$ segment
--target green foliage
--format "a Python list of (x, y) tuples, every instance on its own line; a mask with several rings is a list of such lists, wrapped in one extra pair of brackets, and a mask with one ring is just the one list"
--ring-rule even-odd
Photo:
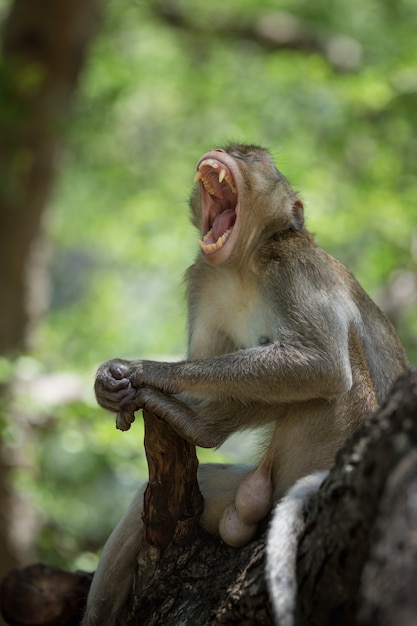
[[(276, 1), (234, 0), (228, 3), (178, 0), (172, 5), (184, 13), (185, 27), (176, 29), (159, 16), (156, 3), (109, 0), (80, 88), (72, 120), (66, 131), (61, 174), (50, 212), (53, 278), (50, 309), (37, 332), (34, 354), (46, 371), (69, 370), (91, 371), (97, 363), (113, 356), (181, 355), (185, 350), (185, 319), (181, 277), (196, 251), (196, 234), (189, 224), (187, 203), (197, 159), (206, 150), (233, 140), (262, 143), (271, 149), (279, 166), (305, 199), (309, 227), (317, 234), (318, 242), (352, 269), (369, 292), (377, 293), (395, 270), (416, 272), (417, 130), (417, 52), (414, 44), (416, 7), (412, 0), (365, 0), (318, 2), (281, 0), (280, 9), (290, 11), (322, 45), (318, 50), (272, 50), (243, 33), (261, 17), (276, 10)], [(33, 500), (46, 519), (40, 542), (48, 561), (70, 561), (112, 526), (120, 506), (119, 495), (135, 482), (133, 467), (141, 466), (138, 424), (126, 436), (114, 432), (110, 419), (88, 402), (58, 407), (52, 422), (39, 428), (35, 479), (28, 479)], [(417, 361), (417, 321), (414, 310), (405, 311), (399, 329), (411, 358)], [(331, 61), (336, 49), (347, 63), (345, 71)]]

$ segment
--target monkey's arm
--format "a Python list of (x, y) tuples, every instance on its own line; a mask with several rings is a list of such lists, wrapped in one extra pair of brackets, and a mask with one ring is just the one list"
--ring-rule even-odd
[(128, 406), (118, 407), (113, 401), (111, 410), (117, 413), (116, 422), (117, 428), (124, 431), (129, 429), (135, 418), (134, 414), (136, 410), (145, 408), (169, 423), (174, 430), (182, 437), (191, 443), (200, 447), (208, 448), (220, 446), (230, 435), (243, 427), (249, 428), (276, 419), (287, 411), (287, 406), (279, 406), (264, 402), (250, 403), (244, 403), (227, 399), (222, 401), (204, 402), (196, 403), (184, 397), (175, 397), (150, 387), (143, 387), (135, 391), (134, 399)]
[(262, 402), (267, 398), (270, 403), (287, 403), (319, 398), (330, 399), (349, 390), (352, 382), (346, 334), (346, 340), (340, 332), (337, 341), (328, 340), (335, 347), (333, 351), (317, 345), (301, 346), (284, 343), (252, 348), (214, 357), (173, 363), (141, 360), (135, 361), (111, 360), (101, 365), (97, 373), (95, 389), (99, 404), (109, 410), (114, 411), (132, 402), (136, 390), (143, 386), (152, 387), (168, 394), (185, 393), (188, 397), (221, 399), (230, 398), (245, 402), (255, 401)]

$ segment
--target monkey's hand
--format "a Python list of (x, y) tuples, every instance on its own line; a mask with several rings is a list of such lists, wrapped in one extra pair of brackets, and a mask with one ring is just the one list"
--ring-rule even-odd
[(136, 410), (141, 406), (135, 406), (136, 389), (132, 385), (129, 378), (130, 367), (130, 362), (119, 359), (113, 359), (102, 364), (97, 371), (95, 383), (95, 393), (99, 405), (112, 412), (117, 413), (129, 407), (129, 411)]

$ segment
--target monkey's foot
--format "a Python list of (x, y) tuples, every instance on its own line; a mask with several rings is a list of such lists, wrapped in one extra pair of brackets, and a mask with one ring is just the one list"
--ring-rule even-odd
[(236, 494), (235, 503), (237, 512), (240, 518), (245, 524), (250, 525), (255, 524), (265, 518), (271, 512), (273, 497), (273, 490), (270, 471), (270, 467), (266, 463), (262, 462), (255, 470), (247, 475), (242, 481), (239, 486)]
[(256, 532), (257, 524), (246, 524), (240, 517), (237, 511), (234, 502), (225, 508), (220, 518), (219, 525), (219, 533), (224, 542), (232, 547), (241, 547), (247, 544), (252, 539)]
[(248, 543), (253, 537), (257, 528), (257, 524), (268, 515), (272, 507), (272, 486), (270, 464), (264, 460), (256, 469), (246, 475), (241, 482), (236, 493), (235, 502), (229, 505), (224, 509), (219, 522), (219, 534), (226, 543), (233, 547), (240, 547)]

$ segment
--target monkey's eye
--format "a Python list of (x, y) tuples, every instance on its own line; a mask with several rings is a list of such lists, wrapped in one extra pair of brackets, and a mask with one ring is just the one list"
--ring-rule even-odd
[(240, 153), (235, 150), (230, 150), (228, 153), (233, 157), (239, 159), (244, 159), (246, 155), (244, 155)]
[(247, 147), (243, 146), (241, 151), (235, 148), (231, 148), (227, 150), (228, 154), (234, 158), (245, 161), (254, 162), (262, 160), (262, 155), (259, 150), (251, 149), (248, 145)]

